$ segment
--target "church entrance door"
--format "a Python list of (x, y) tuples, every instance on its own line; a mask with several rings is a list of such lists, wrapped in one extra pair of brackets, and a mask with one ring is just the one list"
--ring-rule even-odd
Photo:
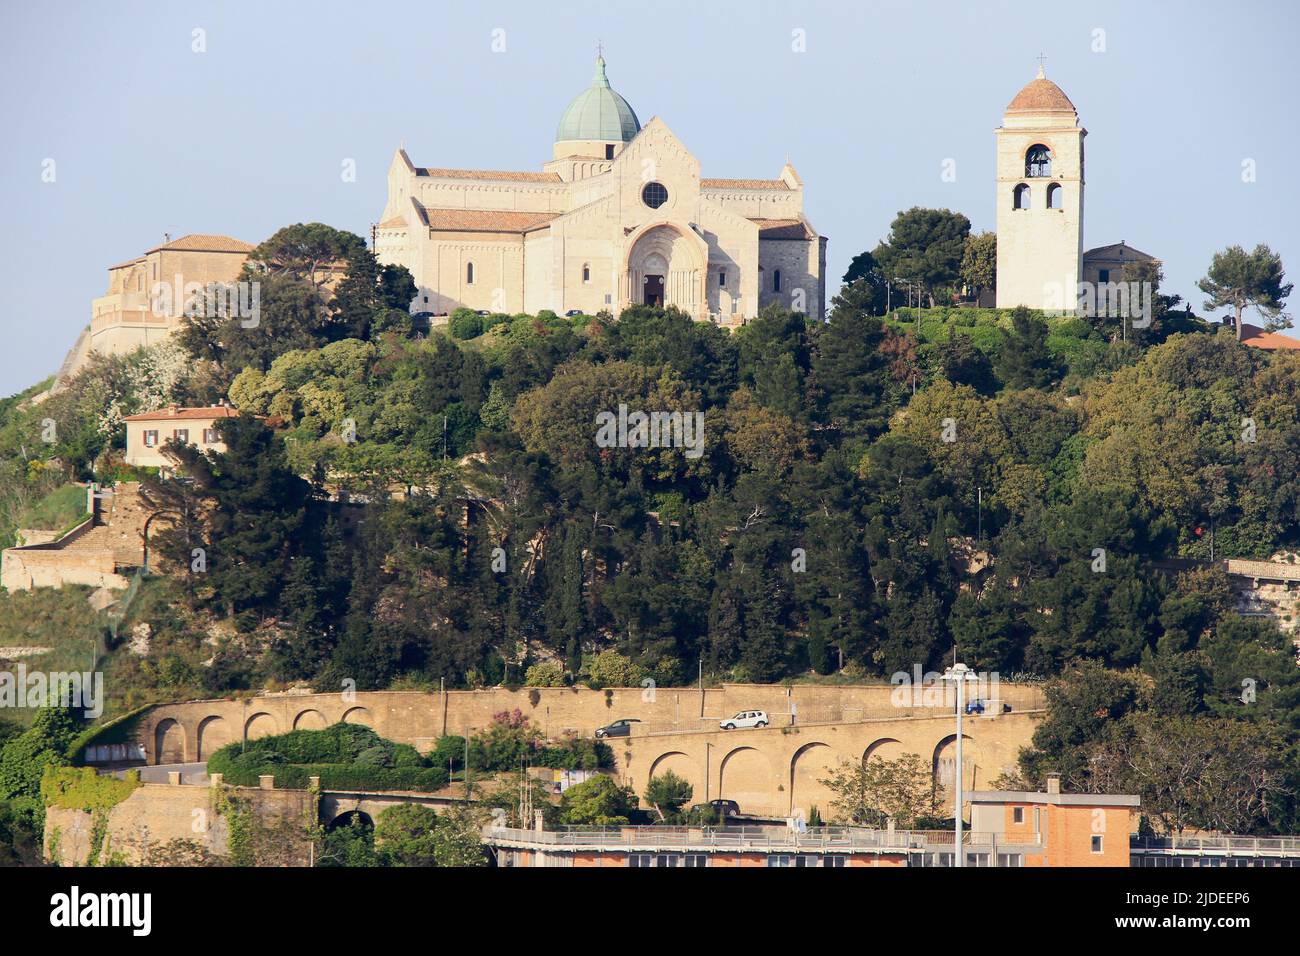
[(644, 290), (643, 303), (649, 306), (662, 307), (664, 303), (664, 277), (660, 275), (645, 275), (644, 280)]

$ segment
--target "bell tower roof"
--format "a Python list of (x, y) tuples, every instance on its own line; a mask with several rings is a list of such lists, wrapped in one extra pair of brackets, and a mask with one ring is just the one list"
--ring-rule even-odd
[(1019, 91), (1006, 108), (1005, 113), (1010, 114), (1041, 113), (1069, 113), (1077, 116), (1077, 111), (1074, 105), (1057, 84), (1047, 79), (1040, 63), (1037, 76)]

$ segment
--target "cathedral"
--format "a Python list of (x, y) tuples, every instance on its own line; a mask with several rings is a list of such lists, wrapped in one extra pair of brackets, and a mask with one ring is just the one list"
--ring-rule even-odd
[(380, 263), (406, 266), (419, 287), (412, 311), (444, 315), (459, 308), (508, 313), (617, 313), (634, 304), (676, 307), (696, 319), (735, 327), (773, 303), (822, 319), (825, 299), (826, 241), (803, 215), (803, 182), (788, 161), (775, 179), (703, 178), (699, 162), (659, 117), (642, 125), (631, 105), (610, 86), (603, 57), (597, 57), (593, 82), (568, 105), (558, 124), (551, 157), (537, 172), (419, 167), (399, 148), (389, 169), (387, 202), (373, 238)]

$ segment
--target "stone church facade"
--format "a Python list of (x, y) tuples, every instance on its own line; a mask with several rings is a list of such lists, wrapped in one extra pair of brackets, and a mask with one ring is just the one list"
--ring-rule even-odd
[(375, 251), (381, 263), (407, 266), (419, 287), (412, 311), (443, 315), (462, 307), (495, 312), (617, 312), (633, 304), (675, 306), (696, 319), (731, 326), (741, 324), (772, 302), (822, 319), (825, 300), (826, 243), (803, 214), (803, 182), (788, 161), (774, 180), (702, 178), (699, 162), (660, 118), (641, 125), (630, 105), (609, 86), (603, 58), (598, 58), (594, 82), (569, 105), (558, 126), (551, 159), (537, 173), (418, 167), (399, 149), (388, 172), (388, 199), (375, 233)]

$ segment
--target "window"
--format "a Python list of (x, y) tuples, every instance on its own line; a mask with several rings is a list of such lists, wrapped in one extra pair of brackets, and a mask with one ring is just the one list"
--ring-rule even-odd
[(706, 854), (685, 854), (682, 866), (689, 868), (704, 868), (708, 866), (708, 858)]
[(1016, 186), (1013, 192), (1013, 209), (1020, 210), (1030, 208), (1030, 194), (1028, 185), (1023, 183)]
[(822, 866), (828, 868), (832, 867), (837, 868), (846, 867), (848, 857), (844, 854), (829, 854), (824, 856)]
[(997, 866), (1001, 868), (1006, 867), (1012, 868), (1023, 866), (1023, 858), (1021, 854), (1009, 853), (997, 853)]
[(773, 292), (779, 293), (781, 290), (781, 274), (780, 270), (775, 270), (773, 274)]
[(188, 429), (175, 429), (173, 433), (173, 437), (175, 441), (181, 444), (185, 444), (188, 443), (188, 439), (189, 433)]
[(665, 187), (661, 184), (657, 182), (649, 182), (644, 186), (641, 194), (643, 202), (649, 207), (653, 209), (657, 209), (666, 203), (668, 199), (668, 193)]
[(1047, 208), (1059, 210), (1063, 208), (1063, 191), (1060, 183), (1053, 183), (1048, 187), (1047, 194)]
[(1103, 852), (1103, 837), (1100, 835), (1093, 835), (1091, 838), (1091, 852), (1095, 854), (1099, 854)]
[(1110, 269), (1099, 269), (1099, 282), (1104, 283), (1109, 283), (1110, 279)]
[(216, 428), (205, 428), (203, 431), (203, 442), (206, 444), (214, 444), (219, 443), (220, 439)]
[(1015, 807), (1013, 810), (1013, 822), (1016, 824), (1024, 824), (1024, 807)]
[(651, 854), (642, 853), (638, 854), (628, 854), (628, 867), (651, 867), (653, 864), (653, 858)]
[(143, 434), (144, 445), (149, 448), (156, 447), (158, 444), (159, 431), (155, 430), (145, 430)]
[(1025, 167), (1025, 175), (1029, 178), (1045, 178), (1051, 176), (1051, 161), (1050, 152), (1047, 147), (1041, 144), (1035, 144), (1029, 148), (1026, 154)]
[(585, 285), (590, 283), (591, 272), (589, 264), (584, 264), (582, 267), (582, 281)]
[(982, 867), (987, 868), (990, 864), (990, 855), (987, 853), (967, 852), (965, 856), (965, 866), (970, 867)]
[(720, 270), (718, 275), (719, 275), (718, 283), (720, 288), (726, 288), (726, 270)]
[(766, 861), (766, 865), (770, 868), (789, 867), (795, 866), (795, 856), (787, 854), (769, 854)]
[(605, 160), (611, 160), (614, 158), (614, 154), (615, 146), (612, 144), (606, 144), (605, 149)]
[(473, 261), (467, 263), (466, 270), (466, 284), (473, 285), (475, 281), (475, 267)]

